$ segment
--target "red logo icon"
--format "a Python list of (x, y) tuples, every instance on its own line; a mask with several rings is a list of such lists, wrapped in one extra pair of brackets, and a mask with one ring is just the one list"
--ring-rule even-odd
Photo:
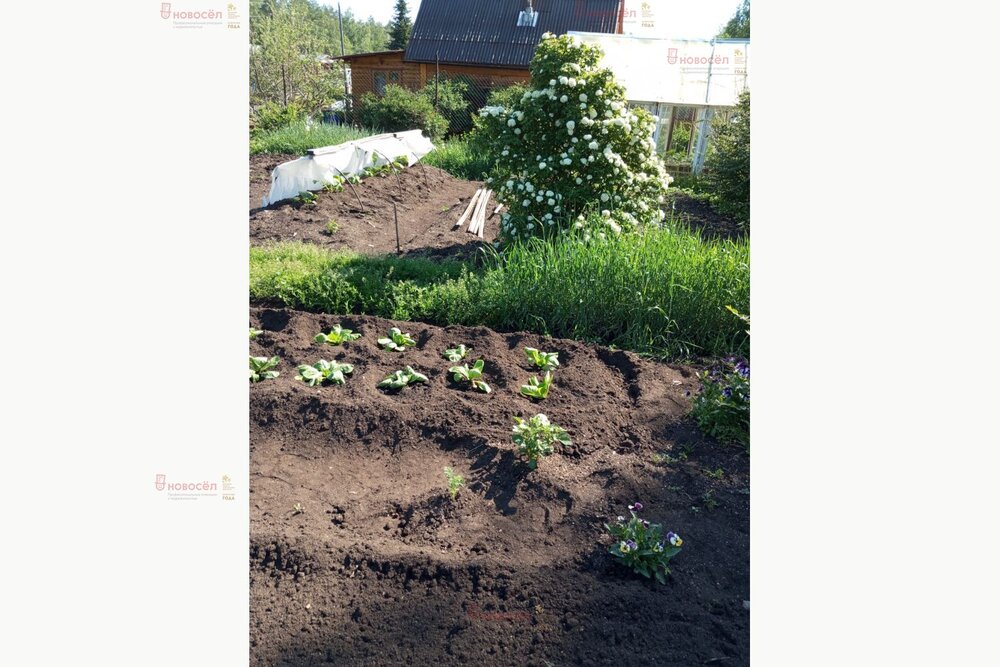
[(164, 490), (165, 486), (165, 474), (156, 474), (155, 487), (158, 491)]
[(678, 60), (678, 48), (669, 48), (668, 51), (667, 60), (668, 64), (676, 64)]
[(161, 3), (161, 7), (160, 14), (163, 19), (170, 18), (171, 12), (171, 3)]

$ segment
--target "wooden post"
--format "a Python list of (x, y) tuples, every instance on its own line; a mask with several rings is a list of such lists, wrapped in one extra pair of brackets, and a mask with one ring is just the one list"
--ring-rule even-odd
[[(344, 94), (344, 125), (349, 125), (348, 118), (348, 106), (349, 102), (348, 81), (348, 72), (347, 61), (342, 59), (344, 82), (345, 89)], [(337, 5), (338, 17), (338, 23), (340, 34), (341, 51), (342, 58), (346, 55), (343, 27), (343, 22), (340, 4), (339, 1)]]
[(393, 202), (393, 208), (395, 228), (396, 239), (397, 249), (397, 254), (401, 254), (401, 250), (399, 234), (398, 219), (397, 207), (395, 202)]
[(435, 82), (434, 103), (434, 107), (436, 113), (438, 111), (439, 99), (439, 88), (440, 70), (439, 51), (436, 52), (435, 71)]

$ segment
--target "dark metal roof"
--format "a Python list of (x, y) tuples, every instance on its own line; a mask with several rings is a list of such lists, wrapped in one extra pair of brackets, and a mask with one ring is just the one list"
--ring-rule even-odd
[(621, 0), (534, 0), (533, 5), (539, 16), (536, 27), (521, 27), (517, 25), (519, 13), (527, 7), (527, 0), (422, 0), (406, 51), (405, 61), (434, 62), (437, 56), (442, 63), (464, 64), (499, 67), (527, 68), (542, 35), (546, 32), (561, 34), (571, 30), (580, 31), (613, 33), (617, 31)]
[(403, 53), (403, 50), (386, 50), (384, 51), (370, 52), (350, 54), (341, 56), (334, 56), (334, 59), (349, 61), (370, 56), (390, 55)]

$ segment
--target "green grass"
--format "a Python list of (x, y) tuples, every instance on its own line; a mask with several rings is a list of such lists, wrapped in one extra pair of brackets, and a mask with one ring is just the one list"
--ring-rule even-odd
[(472, 180), (482, 180), (490, 165), (481, 152), (472, 150), (469, 141), (464, 138), (456, 138), (448, 140), (437, 142), (434, 149), (421, 160), (426, 164), (440, 168), (457, 177)]
[(289, 153), (303, 155), (308, 149), (333, 145), (377, 134), (371, 130), (325, 124), (315, 124), (308, 128), (304, 122), (288, 125), (272, 131), (262, 132), (250, 138), (250, 153)]
[(503, 256), (491, 257), (480, 270), (461, 263), (335, 253), (307, 244), (283, 244), (250, 250), (250, 294), (256, 300), (278, 301), (295, 308), (337, 314), (356, 313), (439, 324), (485, 325), (500, 331), (524, 330), (606, 344), (663, 357), (677, 358), (748, 353), (750, 343), (743, 323), (724, 308), (730, 304), (742, 312), (749, 312), (749, 245), (744, 241), (706, 241), (684, 228), (664, 228), (587, 243), (566, 239), (550, 242), (536, 240), (508, 249)]

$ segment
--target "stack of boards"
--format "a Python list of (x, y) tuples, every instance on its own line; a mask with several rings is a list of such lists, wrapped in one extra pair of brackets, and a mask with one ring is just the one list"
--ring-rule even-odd
[(469, 223), (468, 232), (477, 235), (480, 239), (484, 238), (484, 229), (486, 220), (490, 219), (498, 213), (503, 205), (496, 206), (488, 218), (486, 212), (489, 206), (489, 199), (492, 194), (492, 190), (480, 188), (475, 193), (466, 209), (453, 228), (459, 230), (468, 219)]

